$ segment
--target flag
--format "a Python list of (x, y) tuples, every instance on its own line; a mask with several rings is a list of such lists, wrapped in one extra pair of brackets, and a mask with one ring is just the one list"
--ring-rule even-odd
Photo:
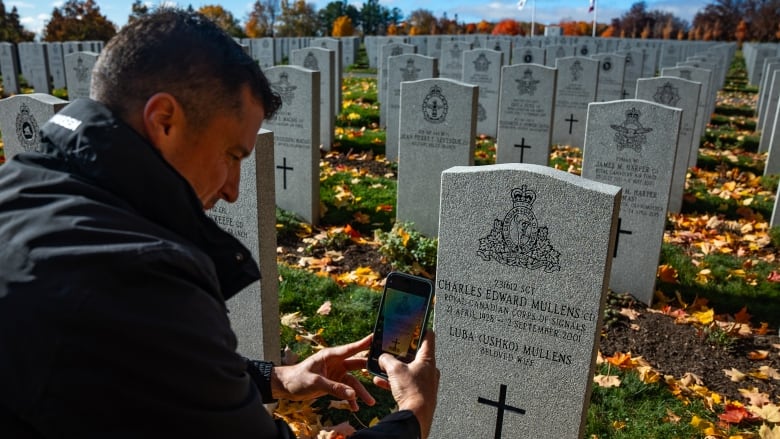
[(526, 3), (526, 0), (519, 0), (517, 4), (517, 7), (519, 11), (523, 9)]
[(596, 0), (589, 0), (589, 13), (594, 11), (595, 7), (595, 4)]

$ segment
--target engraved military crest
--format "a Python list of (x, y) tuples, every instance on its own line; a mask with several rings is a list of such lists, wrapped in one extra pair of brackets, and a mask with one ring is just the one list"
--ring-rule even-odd
[(633, 64), (633, 58), (631, 54), (629, 53), (627, 54), (626, 55), (626, 65), (628, 66), (632, 66)]
[(30, 111), (29, 107), (23, 103), (20, 107), (20, 111), (16, 118), (16, 131), (18, 140), (23, 148), (28, 151), (34, 151), (38, 146), (39, 127), (35, 118)]
[(582, 46), (579, 51), (581, 56), (588, 56), (589, 52), (589, 48), (586, 46)]
[(438, 85), (434, 85), (424, 99), (422, 106), (423, 115), (425, 120), (431, 123), (442, 123), (446, 120), (446, 116), (448, 111), (448, 105), (446, 97), (442, 93), (441, 89)]
[(570, 69), (570, 71), (571, 77), (573, 82), (578, 82), (582, 77), (583, 68), (579, 60), (576, 60), (572, 65)]
[(476, 60), (473, 62), (475, 70), (479, 72), (487, 72), (491, 63), (487, 58), (484, 53), (480, 53)]
[(532, 52), (530, 51), (526, 51), (523, 57), (523, 61), (526, 63), (532, 63), (534, 58)]
[(618, 151), (625, 149), (631, 149), (641, 154), (642, 148), (647, 141), (646, 134), (654, 130), (650, 128), (643, 127), (639, 120), (641, 113), (634, 106), (626, 112), (626, 120), (620, 125), (610, 124), (611, 128), (616, 131), (615, 138)]
[(665, 105), (671, 106), (675, 106), (680, 99), (678, 88), (674, 87), (670, 82), (666, 82), (663, 86), (657, 88), (656, 92), (653, 97), (656, 102), (661, 103)]
[(530, 69), (526, 69), (523, 74), (523, 78), (519, 79), (516, 79), (519, 94), (522, 95), (529, 94), (527, 95), (533, 96), (534, 95), (540, 80), (533, 78), (533, 73)]
[(414, 81), (418, 79), (421, 69), (416, 67), (415, 64), (414, 59), (410, 58), (406, 62), (406, 67), (401, 69), (400, 70), (402, 74), (403, 81)]
[(82, 58), (79, 57), (74, 68), (74, 73), (75, 71), (77, 82), (86, 82), (88, 73), (89, 71), (89, 67), (85, 66)]
[(540, 227), (534, 214), (532, 208), (537, 196), (536, 192), (523, 185), (519, 188), (515, 188), (511, 190), (512, 207), (503, 219), (494, 219), (492, 230), (489, 235), (479, 239), (479, 248), (476, 253), (485, 261), (494, 260), (502, 264), (510, 266), (522, 266), (532, 270), (541, 269), (548, 273), (560, 271), (559, 252), (555, 250), (549, 240), (547, 227)]
[(602, 65), (601, 63), (602, 70), (609, 72), (612, 68), (612, 61), (611, 57), (607, 57), (602, 60)]
[(400, 46), (396, 45), (391, 47), (391, 51), (390, 56), (397, 56), (403, 54), (403, 48)]
[(479, 122), (484, 122), (487, 118), (487, 114), (486, 110), (482, 104), (478, 102), (477, 114), (477, 118)]
[(278, 93), (282, 100), (284, 104), (290, 105), (292, 102), (295, 96), (294, 92), (298, 87), (289, 83), (289, 78), (287, 73), (284, 72), (279, 75), (279, 81), (271, 83), (271, 88)]
[(317, 59), (314, 55), (312, 51), (308, 52), (305, 58), (304, 57), (303, 67), (304, 67), (311, 70), (319, 70), (318, 60)]

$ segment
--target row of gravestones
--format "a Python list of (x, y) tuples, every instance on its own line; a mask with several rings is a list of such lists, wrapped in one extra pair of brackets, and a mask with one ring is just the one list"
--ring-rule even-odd
[(290, 60), (293, 51), (313, 47), (321, 47), (322, 40), (325, 40), (332, 44), (332, 40), (339, 41), (341, 48), (341, 64), (347, 66), (355, 64), (358, 54), (361, 41), (361, 37), (333, 37), (325, 38), (303, 37), (268, 37), (264, 38), (251, 38), (237, 39), (238, 42), (247, 47), (249, 52), (262, 68), (267, 68), (275, 65), (282, 64), (285, 59)]
[[(649, 302), (649, 296), (636, 285), (654, 281), (682, 121), (692, 105), (680, 110), (640, 99), (588, 104), (582, 178), (537, 165), (512, 164), (472, 167), (480, 87), (448, 79), (430, 79), (402, 82), (400, 94), (400, 134), (398, 178), (398, 220), (407, 220), (408, 210), (435, 205), (441, 208), (427, 211), (420, 223), (435, 223), (433, 234), (439, 237), (436, 291), (437, 362), (442, 371), (439, 405), (431, 437), (460, 437), (465, 433), (480, 437), (529, 436), (574, 438), (582, 435), (606, 290), (629, 291)], [(244, 162), (240, 201), (233, 205), (219, 204), (209, 213), (215, 221), (243, 240), (254, 251), (269, 282), (253, 285), (230, 302), (232, 321), (240, 340), (242, 353), (279, 359), (276, 285), (273, 205), (284, 207), (286, 191), (318, 193), (317, 150), (318, 120), (319, 72), (289, 65), (266, 69), (269, 80), (285, 102), (280, 114), (266, 124), (274, 133), (260, 132), (255, 156)], [(31, 106), (37, 96), (16, 96), (0, 104), (0, 128), (5, 132), (35, 132), (44, 118), (34, 119), (41, 108)], [(659, 84), (648, 87), (663, 103), (675, 85)], [(692, 92), (679, 98), (695, 102)], [(316, 210), (311, 198), (300, 201)], [(10, 102), (28, 101), (10, 110)], [(641, 80), (636, 93), (642, 95)]]
[(97, 41), (76, 41), (72, 42), (53, 42), (49, 43), (23, 42), (17, 45), (6, 42), (0, 42), (0, 73), (3, 79), (3, 91), (5, 95), (18, 94), (20, 90), (18, 79), (20, 74), (27, 80), (29, 85), (38, 93), (51, 93), (53, 89), (67, 88), (72, 98), (88, 96), (90, 71), (97, 57), (103, 46), (103, 42)]

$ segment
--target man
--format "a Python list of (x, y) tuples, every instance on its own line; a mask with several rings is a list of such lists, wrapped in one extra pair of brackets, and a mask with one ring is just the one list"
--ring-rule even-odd
[[(0, 437), (219, 437), (276, 438), (293, 437), (286, 424), (273, 421), (262, 405), (276, 398), (306, 399), (328, 394), (348, 400), (356, 410), (358, 397), (369, 405), (375, 401), (349, 371), (365, 367), (365, 360), (352, 357), (370, 346), (370, 336), (349, 345), (323, 350), (295, 366), (273, 367), (268, 363), (245, 360), (234, 351), (237, 343), (226, 314), (225, 301), (260, 276), (247, 248), (215, 225), (203, 212), (219, 200), (236, 201), (241, 159), (251, 154), (261, 122), (272, 115), (280, 104), (259, 68), (227, 34), (199, 14), (163, 9), (128, 25), (108, 44), (94, 68), (91, 98), (72, 102), (42, 128), (41, 154), (20, 154), (0, 168)], [(354, 438), (426, 438), (432, 421), (438, 383), (432, 336), (427, 338), (414, 362), (405, 364), (386, 354), (379, 360), (390, 379), (374, 381), (391, 390), (400, 410), (373, 427), (357, 433)]]

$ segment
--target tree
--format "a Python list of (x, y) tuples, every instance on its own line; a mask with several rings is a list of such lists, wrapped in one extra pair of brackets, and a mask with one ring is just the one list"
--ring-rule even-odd
[(280, 24), (277, 31), (277, 35), (286, 37), (293, 36), (312, 36), (316, 34), (318, 27), (318, 20), (313, 4), (308, 4), (303, 0), (293, 0), (292, 4), (287, 0), (281, 0), (281, 15), (279, 16)]
[(43, 41), (67, 41), (72, 40), (76, 41), (93, 40), (107, 41), (116, 34), (116, 26), (103, 15), (94, 0), (67, 0), (62, 7), (55, 7), (52, 12), (51, 17), (43, 31)]
[(409, 31), (409, 35), (430, 35), (439, 33), (439, 31), (436, 18), (431, 11), (424, 9), (416, 9), (407, 17), (407, 24), (410, 26)]
[(493, 24), (483, 19), (477, 25), (477, 32), (481, 34), (487, 34), (491, 33), (493, 26)]
[(342, 16), (337, 18), (333, 25), (332, 36), (337, 37), (350, 36), (354, 35), (354, 29), (351, 18), (347, 16)]
[(140, 0), (135, 0), (131, 6), (131, 12), (128, 18), (128, 23), (131, 23), (146, 15), (150, 12), (150, 7), (145, 4)]
[(492, 35), (518, 35), (522, 33), (520, 25), (518, 22), (512, 19), (505, 19), (497, 23), (494, 27), (492, 31)]
[(228, 11), (219, 5), (204, 5), (197, 10), (199, 12), (216, 23), (217, 25), (231, 36), (238, 38), (243, 38), (247, 36), (239, 24), (238, 20), (233, 15), (230, 11)]
[(259, 38), (271, 35), (272, 32), (266, 11), (265, 5), (258, 0), (255, 0), (252, 10), (248, 14), (245, 22), (244, 31), (248, 38)]
[(34, 33), (25, 29), (21, 24), (19, 15), (16, 6), (13, 6), (10, 13), (8, 13), (2, 0), (0, 0), (0, 41), (16, 43), (26, 41), (32, 41), (34, 38)]
[(642, 1), (633, 4), (629, 10), (619, 18), (613, 19), (610, 26), (612, 28), (611, 35), (618, 35), (629, 38), (667, 38), (682, 31), (687, 30), (688, 26), (687, 22), (676, 17), (670, 13), (657, 10), (647, 10), (646, 3)]
[(320, 24), (320, 32), (323, 34), (330, 34), (331, 30), (334, 29), (336, 20), (345, 16), (349, 18), (354, 27), (354, 25), (360, 22), (360, 13), (356, 7), (347, 3), (347, 0), (342, 0), (340, 1), (333, 1), (329, 3), (323, 8), (319, 10), (318, 17)]

